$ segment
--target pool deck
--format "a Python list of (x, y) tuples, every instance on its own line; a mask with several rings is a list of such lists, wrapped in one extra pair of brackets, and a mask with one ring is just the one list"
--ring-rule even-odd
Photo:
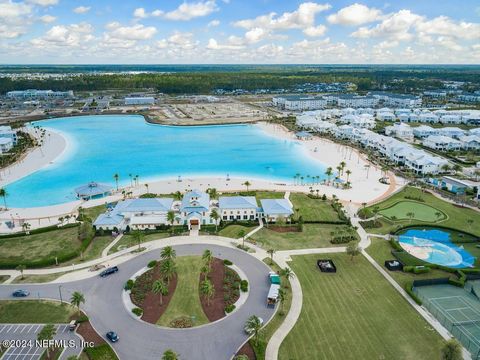
[[(390, 185), (381, 184), (378, 179), (382, 177), (381, 169), (369, 164), (362, 154), (350, 147), (321, 138), (315, 137), (311, 140), (301, 141), (307, 155), (319, 159), (322, 163), (335, 169), (341, 161), (345, 161), (346, 168), (353, 172), (348, 179), (352, 185), (352, 189), (342, 189), (320, 184), (294, 185), (292, 180), (289, 184), (271, 180), (248, 178), (231, 178), (227, 181), (225, 177), (194, 177), (183, 178), (180, 182), (175, 179), (165, 179), (149, 182), (149, 193), (169, 193), (194, 189), (206, 190), (208, 188), (216, 188), (218, 192), (233, 191), (246, 191), (243, 183), (247, 180), (252, 184), (248, 189), (255, 190), (284, 191), (309, 193), (311, 188), (329, 197), (336, 196), (343, 202), (358, 206), (365, 202), (375, 202), (386, 197), (403, 186), (404, 182), (390, 174)], [(62, 204), (43, 207), (29, 208), (13, 208), (0, 213), (0, 221), (14, 220), (17, 228), (11, 229), (0, 227), (0, 233), (19, 232), (20, 220), (24, 219), (30, 223), (32, 229), (57, 224), (60, 216), (67, 214), (75, 214), (79, 206), (91, 207), (122, 199), (121, 191), (108, 197), (89, 201), (75, 201)], [(47, 139), (41, 149), (37, 148), (31, 151), (22, 161), (3, 171), (5, 175), (0, 182), (0, 187), (19, 179), (57, 160), (68, 149), (68, 140), (60, 133), (50, 131)], [(273, 136), (285, 139), (296, 140), (294, 135), (281, 125), (266, 123), (258, 124), (264, 131)], [(145, 183), (141, 183), (137, 186), (124, 188), (131, 191), (134, 197), (138, 196), (146, 192)]]

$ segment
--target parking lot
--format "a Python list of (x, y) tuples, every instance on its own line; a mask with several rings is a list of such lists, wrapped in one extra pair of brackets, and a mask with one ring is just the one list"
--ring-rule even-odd
[[(12, 342), (17, 341), (16, 346), (10, 346), (1, 359), (4, 360), (35, 360), (40, 358), (45, 349), (35, 345), (35, 341), (38, 333), (43, 328), (44, 324), (0, 324), (0, 342), (8, 341)], [(67, 347), (60, 358), (61, 359), (66, 359), (70, 356), (77, 355), (81, 352), (81, 340), (75, 333), (69, 330), (68, 324), (60, 324), (56, 326), (56, 331), (55, 340), (75, 340), (75, 347)]]

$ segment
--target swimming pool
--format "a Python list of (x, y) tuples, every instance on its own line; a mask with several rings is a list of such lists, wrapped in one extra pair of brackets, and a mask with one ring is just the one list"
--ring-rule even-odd
[(431, 263), (454, 268), (463, 268), (472, 267), (475, 262), (475, 257), (461, 247), (451, 242), (450, 232), (438, 229), (409, 229), (399, 236), (399, 242), (403, 249), (412, 255), (424, 261)]
[(325, 166), (311, 156), (299, 142), (279, 138), (268, 134), (257, 125), (181, 126), (165, 126), (146, 123), (141, 115), (100, 115), (71, 118), (60, 118), (38, 122), (37, 125), (60, 132), (66, 135), (71, 145), (68, 154), (55, 163), (11, 184), (6, 185), (8, 205), (12, 207), (34, 207), (52, 205), (75, 200), (74, 188), (92, 181), (114, 185), (113, 174), (118, 173), (120, 177), (119, 184), (125, 186), (131, 183), (129, 174), (138, 175), (141, 183), (166, 178), (201, 176), (240, 177), (251, 179), (259, 178), (292, 183), (295, 174), (325, 177)]

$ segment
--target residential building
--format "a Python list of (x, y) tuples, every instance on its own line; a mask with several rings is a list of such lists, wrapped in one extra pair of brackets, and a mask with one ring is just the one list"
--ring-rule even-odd
[(376, 114), (378, 120), (385, 121), (394, 121), (396, 118), (395, 114), (391, 112), (378, 112), (377, 115)]
[(208, 194), (204, 192), (197, 190), (192, 191), (188, 192), (184, 195), (179, 208), (180, 216), (182, 220), (184, 225), (188, 225), (189, 230), (194, 229), (200, 229), (201, 225), (214, 224), (214, 223), (210, 216), (210, 198)]
[(448, 161), (440, 157), (430, 155), (422, 151), (416, 151), (408, 155), (405, 161), (405, 165), (411, 170), (418, 175), (437, 174), (442, 171), (442, 167), (448, 164)]
[(14, 91), (7, 92), (7, 98), (18, 99), (32, 99), (41, 98), (45, 99), (66, 98), (70, 98), (74, 97), (73, 91), (60, 91), (44, 90), (28, 89), (30, 90)]
[(440, 118), (436, 115), (430, 112), (423, 112), (418, 116), (418, 120), (419, 122), (428, 123), (438, 123), (439, 119)]
[(463, 135), (465, 136), (461, 136), (458, 138), (461, 143), (462, 148), (466, 150), (479, 150), (480, 148), (480, 136), (474, 135)]
[(389, 106), (407, 108), (418, 107), (422, 105), (422, 100), (420, 97), (411, 95), (381, 92), (371, 92), (370, 94), (384, 104)]
[(125, 100), (125, 105), (151, 105), (155, 104), (155, 98), (153, 97), (126, 97)]
[(439, 135), (442, 135), (454, 138), (458, 138), (461, 136), (465, 135), (465, 131), (459, 128), (455, 127), (446, 127), (442, 128), (439, 128), (438, 131)]
[(429, 126), (425, 125), (421, 125), (417, 127), (414, 127), (413, 129), (413, 133), (415, 137), (420, 138), (425, 138), (429, 136), (436, 135), (438, 135), (438, 130)]
[(471, 190), (476, 193), (478, 190), (479, 183), (460, 179), (449, 176), (443, 176), (440, 183), (441, 188), (449, 191), (455, 194), (461, 195), (465, 194), (467, 190)]
[(276, 97), (272, 98), (272, 104), (282, 109), (296, 111), (312, 110), (321, 109), (327, 106), (327, 100), (322, 96), (291, 95), (293, 96), (284, 96)]
[(447, 96), (447, 91), (442, 89), (438, 89), (440, 90), (428, 90), (423, 92), (424, 97), (428, 97), (438, 99), (445, 99)]
[(460, 141), (447, 136), (437, 135), (432, 135), (425, 138), (422, 143), (425, 146), (435, 150), (442, 151), (457, 151), (462, 148), (462, 144)]
[(256, 198), (253, 196), (234, 196), (230, 197), (219, 197), (219, 214), (224, 221), (245, 221), (254, 220), (258, 219), (258, 214), (260, 210), (257, 204)]
[(391, 126), (387, 126), (385, 129), (385, 134), (388, 135), (392, 135), (398, 138), (408, 141), (413, 141), (414, 135), (413, 130), (408, 124), (404, 123), (396, 123)]
[(348, 107), (352, 108), (369, 107), (374, 107), (378, 104), (378, 100), (372, 96), (361, 96), (353, 94), (343, 94), (335, 96), (337, 105), (340, 107)]
[(293, 207), (289, 200), (285, 199), (264, 199), (260, 200), (262, 208), (262, 212), (264, 219), (268, 222), (276, 222), (279, 218), (288, 219), (293, 213)]
[(13, 139), (5, 137), (0, 137), (0, 153), (6, 153), (12, 149), (14, 145)]
[(464, 92), (466, 93), (462, 93), (456, 96), (457, 100), (463, 102), (480, 102), (480, 94), (476, 93), (470, 93)]
[[(0, 126), (0, 138), (9, 139), (11, 140), (12, 146), (17, 144), (18, 139), (17, 136), (17, 132), (10, 127), (12, 126), (6, 125), (2, 125), (4, 126)], [(8, 142), (4, 142), (5, 144)]]

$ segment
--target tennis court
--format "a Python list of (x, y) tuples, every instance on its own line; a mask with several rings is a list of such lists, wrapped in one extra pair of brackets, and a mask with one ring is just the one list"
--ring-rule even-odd
[(479, 359), (480, 351), (480, 301), (472, 292), (472, 284), (468, 284), (465, 288), (461, 288), (446, 284), (415, 287), (415, 291), (422, 300), (424, 305), (446, 329), (462, 343), (466, 349), (470, 351), (473, 359)]

